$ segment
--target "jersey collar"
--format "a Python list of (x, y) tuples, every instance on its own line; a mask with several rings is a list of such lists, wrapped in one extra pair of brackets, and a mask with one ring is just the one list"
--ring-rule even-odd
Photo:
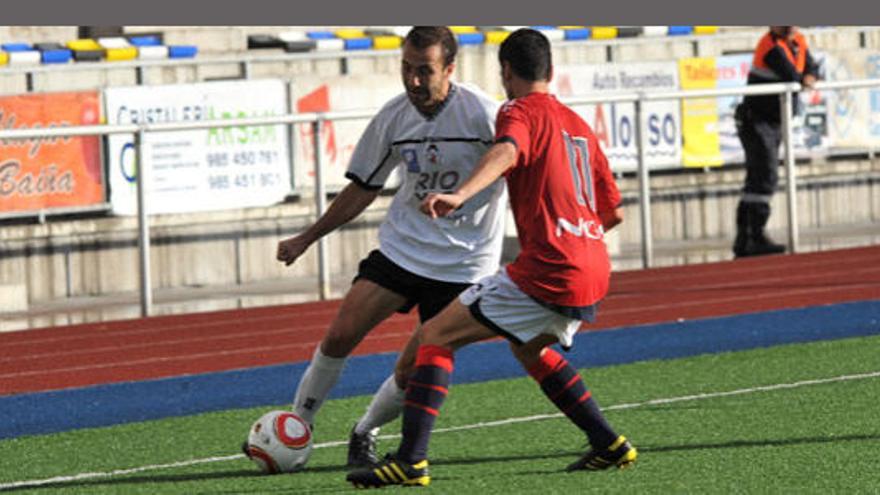
[(416, 107), (417, 112), (428, 121), (432, 121), (447, 107), (453, 96), (457, 90), (457, 87), (451, 80), (449, 84), (449, 89), (445, 98), (436, 108), (433, 112), (429, 113), (424, 113)]

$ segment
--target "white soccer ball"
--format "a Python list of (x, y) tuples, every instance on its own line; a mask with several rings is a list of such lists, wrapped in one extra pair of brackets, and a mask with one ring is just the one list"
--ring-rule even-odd
[(301, 418), (292, 412), (279, 410), (269, 412), (257, 420), (250, 429), (247, 445), (248, 455), (264, 473), (270, 474), (295, 472), (302, 469), (306, 463), (313, 447), (312, 435), (309, 425)]

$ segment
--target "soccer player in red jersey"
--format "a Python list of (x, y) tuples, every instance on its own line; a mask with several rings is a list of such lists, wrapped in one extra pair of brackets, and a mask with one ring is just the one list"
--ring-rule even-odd
[(427, 448), (433, 424), (446, 395), (454, 361), (453, 352), (462, 346), (501, 335), (509, 340), (513, 352), (551, 401), (587, 435), (591, 448), (566, 470), (598, 470), (632, 465), (637, 456), (636, 448), (610, 427), (576, 370), (550, 346), (557, 343), (568, 349), (582, 321), (594, 321), (598, 302), (607, 294), (611, 265), (603, 239), (604, 232), (621, 222), (620, 195), (606, 159), (591, 129), (578, 115), (547, 92), (552, 70), (550, 42), (538, 31), (523, 28), (511, 34), (502, 44), (499, 53), (503, 83), (509, 99), (497, 116), (495, 143), (486, 153), (471, 176), (451, 194), (429, 194), (421, 209), (435, 219), (452, 213), (499, 177), (505, 176), (521, 247), (520, 256), (497, 273), (474, 284), (424, 325), (414, 371), (406, 389), (402, 442), (397, 451), (376, 468), (352, 471), (347, 480), (358, 487), (376, 487), (395, 484), (429, 485)]

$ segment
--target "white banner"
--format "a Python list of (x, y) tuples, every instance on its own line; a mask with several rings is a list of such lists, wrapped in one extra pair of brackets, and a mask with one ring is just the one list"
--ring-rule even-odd
[[(554, 67), (554, 77), (551, 84), (551, 92), (560, 97), (589, 96), (599, 93), (616, 93), (640, 91), (679, 90), (678, 68), (676, 62), (657, 62), (653, 63), (627, 63), (564, 65)], [(634, 106), (628, 102), (579, 106), (574, 108), (593, 129), (614, 171), (629, 171), (637, 169), (638, 151), (636, 144)], [(677, 167), (681, 165), (681, 122), (679, 101), (647, 102), (644, 109), (647, 125), (645, 138), (647, 163), (651, 169)]]
[[(403, 91), (403, 87), (400, 76), (377, 74), (371, 76), (303, 77), (293, 79), (291, 93), (293, 110), (299, 113), (370, 109), (378, 111), (386, 102)], [(361, 135), (369, 123), (369, 119), (326, 121), (322, 128), (322, 156), (324, 168), (324, 179), (328, 191), (339, 191), (350, 181), (344, 177), (352, 153)], [(295, 151), (294, 166), (294, 185), (297, 189), (314, 187), (314, 138), (311, 124), (296, 125), (294, 147)], [(400, 181), (396, 175), (392, 175), (385, 187), (393, 187)]]
[[(288, 143), (284, 125), (274, 125), (153, 133), (146, 133), (145, 157), (149, 165), (147, 190), (149, 194), (149, 213), (176, 213), (271, 205), (283, 200), (291, 188)], [(284, 82), (277, 80), (211, 82), (177, 85), (122, 87), (107, 88), (104, 92), (106, 115), (109, 124), (150, 123), (225, 119), (279, 115), (287, 113), (287, 93)], [(109, 138), (109, 158), (112, 212), (127, 216), (136, 213), (136, 184), (137, 168), (132, 136), (114, 135)]]

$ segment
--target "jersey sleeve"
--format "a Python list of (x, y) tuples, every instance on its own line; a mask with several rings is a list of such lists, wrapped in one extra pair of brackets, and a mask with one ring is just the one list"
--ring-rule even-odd
[(529, 163), (529, 155), (531, 143), (529, 120), (522, 103), (515, 100), (506, 103), (499, 109), (496, 121), (495, 140), (496, 143), (505, 142), (510, 142), (516, 146), (517, 150), (517, 155), (516, 166)]
[(386, 111), (380, 111), (370, 122), (360, 138), (352, 154), (345, 177), (366, 189), (373, 190), (381, 189), (399, 161), (399, 157), (395, 156), (391, 140), (390, 124)]
[(622, 198), (618, 188), (606, 156), (602, 151), (597, 140), (593, 139), (592, 141), (594, 149), (591, 154), (591, 168), (594, 170), (596, 178), (596, 204), (597, 212), (611, 211), (617, 208), (621, 205)]

